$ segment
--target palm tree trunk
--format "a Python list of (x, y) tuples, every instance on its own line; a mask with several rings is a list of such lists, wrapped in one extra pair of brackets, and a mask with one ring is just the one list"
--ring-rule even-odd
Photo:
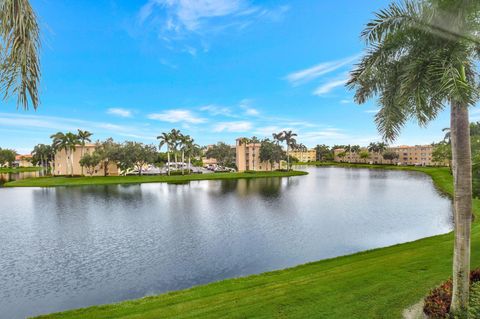
[(170, 149), (168, 149), (167, 152), (167, 174), (170, 175)]
[(452, 148), (454, 179), (454, 233), (455, 237), (454, 242), (453, 271), (453, 289), (451, 310), (454, 314), (456, 312), (461, 313), (467, 309), (469, 297), (470, 250), (471, 225), (472, 217), (472, 182), (470, 134), (468, 107), (452, 100), (451, 111), (451, 122)]
[(184, 151), (182, 151), (182, 175), (184, 175)]
[(287, 142), (287, 170), (291, 169), (290, 168), (290, 161), (289, 150), (289, 146)]

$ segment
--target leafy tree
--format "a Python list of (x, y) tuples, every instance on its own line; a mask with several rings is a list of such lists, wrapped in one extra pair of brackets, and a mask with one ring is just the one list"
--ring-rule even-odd
[(468, 109), (478, 101), (479, 87), (477, 72), (479, 53), (478, 33), (480, 28), (480, 1), (476, 0), (407, 0), (402, 4), (394, 2), (387, 8), (376, 13), (374, 19), (367, 24), (362, 36), (369, 47), (366, 54), (352, 72), (347, 85), (356, 90), (355, 99), (357, 103), (363, 103), (376, 95), (381, 108), (374, 118), (381, 133), (386, 140), (394, 140), (409, 119), (415, 119), (422, 127), (435, 118), (448, 102), (451, 107), (451, 131), (455, 195), (454, 200), (454, 225), (455, 239), (454, 243), (452, 313), (465, 312), (468, 306), (469, 290), (470, 246), (472, 211), (472, 190), (470, 136), (470, 127), (468, 117)]
[(261, 162), (269, 162), (270, 164), (271, 170), (273, 170), (274, 164), (279, 162), (285, 158), (285, 153), (279, 144), (278, 144), (274, 141), (272, 141), (268, 139), (264, 139), (261, 143), (259, 157)]
[(364, 160), (365, 163), (366, 161), (366, 160), (370, 158), (370, 153), (367, 151), (361, 151), (359, 154), (360, 158)]
[(121, 160), (122, 155), (121, 152), (121, 148), (120, 144), (116, 143), (111, 137), (102, 142), (97, 142), (95, 152), (100, 158), (102, 165), (104, 169), (104, 176), (109, 176), (109, 170), (108, 170), (110, 163), (114, 163), (118, 164)]
[(207, 158), (212, 158), (216, 159), (218, 163), (222, 166), (227, 167), (235, 167), (235, 163), (236, 153), (234, 148), (229, 145), (219, 141), (216, 145), (214, 145), (207, 150), (206, 155)]
[(0, 61), (1, 69), (0, 74), (1, 89), (4, 101), (15, 94), (17, 97), (17, 105), (27, 110), (30, 102), (36, 110), (39, 103), (38, 89), (40, 78), (40, 63), (39, 53), (40, 43), (39, 28), (35, 14), (28, 0), (2, 0), (0, 3), (0, 36), (2, 45), (0, 47)]
[(435, 163), (443, 163), (447, 161), (451, 164), (448, 165), (451, 167), (452, 154), (451, 151), (451, 146), (448, 142), (443, 141), (442, 142), (435, 144), (432, 151), (432, 161)]
[(315, 147), (316, 153), (316, 160), (318, 161), (322, 161), (331, 160), (332, 158), (331, 153), (332, 155), (332, 151), (328, 145), (322, 144), (323, 145), (318, 145)]
[(93, 152), (92, 154), (87, 153), (83, 155), (79, 162), (82, 168), (85, 168), (87, 172), (92, 177), (95, 172), (96, 167), (101, 163), (102, 159), (101, 155), (97, 152)]
[(16, 156), (17, 155), (16, 151), (8, 149), (0, 149), (0, 166), (7, 166), (12, 167), (14, 162), (15, 162)]
[(383, 159), (391, 161), (390, 162), (391, 165), (393, 161), (394, 160), (399, 158), (399, 157), (398, 153), (391, 151), (385, 151), (382, 155)]
[(119, 166), (123, 171), (127, 171), (130, 169), (136, 169), (139, 175), (142, 175), (142, 171), (144, 166), (148, 164), (153, 164), (157, 158), (157, 154), (155, 146), (151, 145), (146, 145), (142, 143), (134, 142), (130, 141), (126, 141), (121, 145), (120, 149), (120, 153), (118, 157), (119, 161)]

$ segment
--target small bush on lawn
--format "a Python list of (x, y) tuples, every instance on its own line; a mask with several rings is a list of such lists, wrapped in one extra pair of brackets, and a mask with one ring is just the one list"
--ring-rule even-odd
[[(450, 310), (453, 286), (451, 278), (439, 287), (433, 289), (427, 297), (425, 298), (423, 311), (429, 318), (436, 319), (450, 318), (449, 314)], [(471, 290), (472, 288), (471, 299), (472, 299), (469, 312), (478, 314), (474, 316), (470, 315), (470, 318), (480, 318), (480, 269), (471, 270), (470, 276)]]

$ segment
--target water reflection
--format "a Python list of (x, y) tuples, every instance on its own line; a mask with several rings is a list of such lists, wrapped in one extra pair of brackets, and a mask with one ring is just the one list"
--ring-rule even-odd
[(156, 184), (42, 188), (0, 189), (0, 200), (4, 208), (0, 211), (0, 279), (0, 315), (11, 319), (96, 304), (107, 303), (184, 288), (217, 280), (292, 266), (307, 262), (412, 240), (446, 232), (451, 229), (451, 204), (448, 199), (439, 197), (429, 178), (420, 173), (336, 168), (311, 168), (309, 175), (301, 177), (214, 181), (197, 181), (182, 185)]

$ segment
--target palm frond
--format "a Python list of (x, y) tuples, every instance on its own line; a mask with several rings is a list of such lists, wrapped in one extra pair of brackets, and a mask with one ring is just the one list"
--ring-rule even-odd
[(36, 16), (28, 0), (4, 0), (0, 2), (0, 36), (2, 45), (0, 55), (0, 87), (3, 92), (4, 99), (7, 99), (13, 95), (17, 95), (17, 106), (21, 106), (27, 110), (30, 102), (36, 110), (39, 103), (39, 92), (40, 71), (39, 50), (40, 46), (39, 29)]

